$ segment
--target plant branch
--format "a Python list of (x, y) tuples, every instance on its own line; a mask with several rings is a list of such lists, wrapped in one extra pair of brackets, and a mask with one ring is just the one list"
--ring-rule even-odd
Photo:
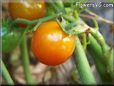
[(90, 66), (87, 59), (85, 52), (82, 46), (78, 37), (76, 37), (76, 49), (74, 54), (75, 56), (76, 61), (75, 59), (75, 61), (77, 65), (78, 73), (79, 71), (80, 77), (81, 79), (84, 84), (95, 84), (96, 82), (94, 77), (90, 68)]
[(30, 66), (28, 53), (27, 49), (27, 45), (26, 34), (25, 35), (24, 33), (23, 38), (20, 45), (21, 51), (21, 53), (22, 57), (21, 55), (22, 59), (21, 57), (24, 71), (24, 73), (27, 84), (33, 84), (34, 82), (32, 78), (31, 70), (30, 69), (29, 64)]
[[(103, 55), (105, 53), (102, 52), (102, 48), (101, 47), (95, 38), (90, 34), (89, 35), (88, 39), (90, 40), (90, 44), (88, 44), (87, 49), (94, 60), (96, 67), (98, 71), (103, 82), (107, 82), (111, 81), (110, 78), (111, 80), (110, 74), (107, 72), (106, 67), (104, 64), (104, 61), (105, 59)], [(108, 77), (107, 78), (107, 76), (108, 76)]]
[[(95, 19), (99, 21), (101, 21), (108, 24), (111, 24), (111, 25), (114, 24), (114, 22), (104, 18), (88, 10), (85, 10), (87, 13), (89, 13), (90, 15), (80, 14), (81, 17), (89, 18), (89, 19)], [(91, 15), (91, 16), (90, 15)]]
[(41, 22), (42, 23), (49, 20), (53, 19), (61, 15), (61, 13), (60, 13), (53, 15), (44, 17), (36, 20), (31, 20), (33, 21), (21, 18), (18, 18), (14, 20), (11, 24), (11, 26), (16, 23), (22, 23), (30, 25), (35, 24)]
[(1, 59), (1, 64), (0, 73), (2, 73), (2, 75), (7, 84), (13, 85), (14, 83), (6, 67), (2, 60)]

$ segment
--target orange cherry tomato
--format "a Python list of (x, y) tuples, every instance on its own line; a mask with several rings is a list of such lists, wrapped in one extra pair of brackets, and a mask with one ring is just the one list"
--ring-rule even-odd
[(9, 10), (8, 8), (10, 16), (14, 19), (18, 18), (22, 18), (30, 20), (34, 20), (45, 16), (46, 14), (46, 8), (45, 1), (43, 0), (19, 0), (16, 2), (17, 1), (13, 2), (9, 2), (8, 6)]
[(41, 62), (47, 65), (51, 65), (52, 66), (61, 64), (67, 60), (72, 54), (74, 50), (75, 46), (75, 38), (74, 36), (70, 36), (63, 31), (60, 27), (56, 21), (49, 21), (47, 22), (46, 22), (40, 25), (38, 29), (34, 32), (32, 39), (32, 50), (37, 59)]

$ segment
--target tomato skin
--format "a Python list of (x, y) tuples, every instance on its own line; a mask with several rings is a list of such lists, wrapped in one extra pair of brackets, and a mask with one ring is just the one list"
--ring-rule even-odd
[(22, 18), (30, 20), (34, 20), (45, 16), (46, 14), (46, 8), (45, 1), (43, 0), (38, 1), (40, 0), (36, 1), (38, 0), (34, 1), (36, 0), (20, 0), (17, 2), (9, 2), (8, 5), (9, 10), (8, 8), (10, 16), (14, 19), (18, 18)]
[(46, 22), (40, 25), (38, 29), (34, 32), (34, 34), (32, 38), (32, 42), (31, 47), (32, 45), (32, 50), (37, 59), (41, 62), (47, 65), (51, 65), (52, 66), (61, 64), (67, 60), (72, 54), (74, 50), (75, 46), (75, 38), (74, 36), (70, 36), (64, 32), (63, 31), (60, 27), (56, 21), (50, 21)]

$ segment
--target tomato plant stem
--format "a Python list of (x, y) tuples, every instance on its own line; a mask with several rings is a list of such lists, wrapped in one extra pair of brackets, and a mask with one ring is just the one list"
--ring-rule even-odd
[(103, 58), (104, 60), (104, 58), (101, 46), (99, 45), (93, 36), (89, 34), (89, 37), (90, 43), (87, 48), (90, 54), (93, 58), (97, 69), (103, 82), (109, 82), (111, 79), (111, 77), (109, 73), (107, 72), (106, 67), (104, 64)]
[[(101, 33), (96, 29), (89, 27), (89, 31), (93, 37), (93, 39), (97, 41), (100, 47), (99, 49), (98, 47), (99, 52), (97, 51), (96, 48), (96, 44), (92, 46), (95, 46), (93, 47), (95, 48), (91, 47), (96, 51), (93, 53), (98, 52), (98, 53), (95, 53), (100, 55), (98, 56), (100, 61), (100, 62), (104, 62), (102, 63), (105, 68), (104, 72), (105, 71), (104, 77), (105, 75), (106, 77), (106, 73), (109, 77), (108, 76), (109, 82), (113, 80), (111, 79), (114, 78), (113, 74), (114, 76), (113, 71), (113, 49), (112, 49), (109, 47)], [(92, 41), (91, 42), (94, 44)], [(92, 40), (91, 38), (90, 40)], [(100, 49), (101, 47), (101, 51)]]
[(2, 60), (1, 63), (0, 73), (2, 73), (3, 78), (7, 84), (12, 84), (13, 86), (14, 83), (6, 67), (4, 63), (3, 62)]
[(41, 22), (42, 23), (55, 18), (59, 16), (60, 15), (62, 14), (60, 13), (53, 15), (44, 17), (36, 20), (31, 20), (33, 21), (21, 18), (18, 18), (14, 20), (11, 24), (11, 26), (16, 23), (22, 23), (30, 25), (37, 24), (35, 23)]
[[(92, 58), (96, 57), (94, 58), (96, 59), (94, 59), (96, 63), (97, 68), (102, 78), (106, 77), (104, 76), (109, 76), (108, 78), (110, 81), (113, 77), (114, 78), (113, 70), (112, 66), (113, 68), (113, 48), (111, 51), (111, 49), (105, 41), (104, 37), (102, 35), (98, 30), (99, 29), (95, 29), (93, 28), (88, 26), (83, 20), (79, 18), (79, 19), (75, 21), (77, 23), (77, 26), (73, 28), (76, 28), (76, 30), (75, 29), (73, 30), (75, 34), (76, 33), (78, 32), (76, 31), (78, 28), (81, 30), (87, 29), (85, 31), (85, 33), (89, 34), (88, 33), (92, 35), (93, 36), (93, 40), (92, 38), (88, 39), (91, 41), (94, 40), (96, 40), (96, 41), (98, 45), (96, 48), (96, 45), (93, 41), (91, 47), (92, 49), (90, 50), (93, 50), (96, 55)], [(68, 16), (64, 16), (65, 19), (69, 21), (73, 21), (75, 20), (73, 20), (69, 17)], [(102, 66), (99, 65), (102, 63)], [(98, 28), (97, 24), (96, 27)], [(106, 78), (105, 82), (107, 80)], [(102, 73), (104, 74), (101, 74)]]
[(99, 30), (99, 26), (95, 18), (92, 19), (96, 29)]
[(95, 57), (98, 58), (101, 62), (101, 63), (105, 62), (101, 60), (103, 59), (102, 56), (103, 53), (101, 47), (97, 42), (94, 37), (93, 37), (90, 33), (88, 38), (90, 42), (90, 44), (88, 44), (88, 48), (91, 48), (95, 53), (95, 54), (99, 56), (100, 57)]
[[(80, 23), (80, 28), (84, 29), (82, 28), (88, 28), (87, 32), (88, 30), (89, 34), (90, 32), (93, 37), (93, 39), (95, 39), (98, 43), (100, 47), (99, 49), (98, 47), (98, 51), (95, 49), (96, 51), (95, 52), (99, 52), (95, 54), (99, 54), (99, 58), (100, 60), (106, 68), (105, 71), (109, 72), (111, 76), (112, 75), (113, 75), (112, 71), (113, 73), (113, 67), (112, 69), (113, 65), (113, 49), (112, 49), (109, 47), (101, 33), (96, 29), (92, 28), (87, 25), (85, 24), (87, 23), (82, 22), (84, 21), (80, 19), (80, 22), (78, 22), (79, 25)], [(82, 26), (81, 26), (82, 23), (84, 25)], [(94, 48), (96, 48), (96, 45), (94, 45), (95, 47)], [(111, 77), (114, 78), (114, 76)], [(93, 41), (92, 43), (94, 44)], [(91, 40), (90, 38), (89, 40)], [(101, 51), (100, 49), (101, 47)]]
[(95, 37), (97, 41), (100, 45), (102, 49), (103, 53), (102, 55), (103, 57), (102, 61), (103, 59), (104, 63), (105, 68), (106, 66), (106, 70), (112, 77), (113, 78), (114, 78), (113, 74), (114, 76), (113, 71), (113, 49), (112, 49), (106, 44), (105, 40), (101, 34), (96, 30), (95, 29), (91, 29), (91, 34)]
[(26, 34), (23, 34), (23, 38), (22, 39), (20, 49), (21, 47), (21, 53), (22, 57), (21, 55), (22, 59), (21, 57), (23, 66), (25, 77), (27, 84), (33, 84), (34, 83), (32, 77), (31, 71), (29, 65), (30, 65), (29, 60), (28, 52), (27, 49), (27, 45)]
[(76, 37), (76, 44), (75, 57), (78, 71), (80, 75), (80, 77), (82, 81), (82, 83), (87, 84), (95, 84), (96, 82), (91, 70), (86, 56), (85, 53), (84, 49), (83, 48), (78, 37)]
[(110, 49), (108, 45), (106, 44), (105, 40), (101, 34), (100, 35), (99, 31), (92, 28), (91, 27), (90, 31), (93, 36), (97, 39), (99, 44), (100, 44), (102, 49), (104, 53), (108, 51)]

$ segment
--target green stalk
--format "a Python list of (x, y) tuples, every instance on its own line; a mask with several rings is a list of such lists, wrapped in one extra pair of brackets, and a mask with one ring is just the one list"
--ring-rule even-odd
[(60, 13), (54, 15), (43, 17), (45, 18), (41, 18), (36, 20), (31, 20), (33, 21), (21, 18), (18, 18), (14, 20), (11, 24), (11, 26), (16, 23), (22, 23), (30, 25), (35, 24), (40, 22), (41, 23), (42, 23), (49, 20), (53, 19), (59, 16), (60, 15), (62, 14)]
[[(112, 67), (114, 67), (113, 64), (113, 52), (110, 51), (110, 47), (106, 44), (105, 40), (100, 32), (96, 29), (94, 29), (90, 27), (87, 25), (86, 24), (83, 20), (80, 19), (76, 21), (78, 26), (76, 26), (76, 28), (85, 29), (83, 28), (88, 28), (87, 33), (89, 32), (93, 35), (91, 36), (94, 36), (93, 40), (92, 39), (89, 40), (91, 40), (93, 44), (92, 48), (94, 51), (95, 55), (97, 55), (95, 58), (97, 66), (97, 68), (103, 80), (104, 81), (109, 80), (106, 82), (110, 82), (112, 78), (114, 78), (113, 74), (114, 75), (113, 71), (114, 71)], [(92, 41), (94, 40), (97, 40), (98, 44), (98, 46), (96, 46), (95, 42)], [(102, 64), (103, 65), (101, 69), (101, 65), (99, 68), (98, 64), (99, 65)], [(69, 17), (67, 18), (66, 16), (66, 19), (68, 19), (72, 21)], [(106, 80), (104, 80), (104, 77), (106, 77)], [(107, 76), (109, 76), (108, 78), (107, 80)], [(100, 62), (98, 62), (99, 59)], [(103, 68), (103, 72), (102, 70)], [(101, 74), (102, 73), (104, 74)]]
[[(100, 61), (100, 63), (101, 61), (104, 66), (105, 66), (105, 70), (104, 70), (107, 74), (107, 75), (110, 75), (111, 77), (110, 81), (113, 77), (114, 78), (113, 74), (114, 75), (113, 71), (114, 73), (113, 66), (113, 56), (114, 58), (113, 53), (113, 49), (110, 48), (106, 42), (102, 35), (99, 31), (88, 26), (83, 22), (84, 21), (80, 19), (80, 21), (83, 21), (79, 23), (82, 23), (84, 25), (81, 27), (86, 28), (87, 27), (90, 29), (86, 31), (89, 31), (91, 33), (94, 38), (93, 39), (97, 40), (98, 43), (101, 49), (102, 50), (98, 49), (94, 51), (96, 52), (93, 53), (98, 54), (100, 55), (98, 56)], [(96, 45), (93, 46), (95, 47), (91, 47), (94, 49), (96, 49)], [(104, 75), (105, 77), (106, 75), (106, 74)], [(86, 27), (83, 27), (84, 26)]]
[(110, 49), (108, 45), (106, 44), (105, 40), (98, 30), (96, 30), (92, 28), (90, 28), (90, 31), (92, 35), (96, 38), (99, 44), (100, 44), (103, 51), (105, 53)]
[(99, 30), (99, 26), (95, 18), (92, 19), (96, 29)]
[(2, 60), (1, 63), (0, 73), (2, 73), (3, 78), (7, 84), (13, 85), (14, 83), (6, 67), (4, 63), (3, 62)]
[(87, 38), (86, 40), (87, 37), (85, 33), (83, 33), (79, 35), (82, 37), (82, 43), (84, 50), (86, 50), (87, 44)]
[(31, 71), (29, 65), (30, 65), (29, 60), (28, 52), (27, 49), (27, 45), (26, 34), (24, 34), (20, 45), (21, 51), (21, 53), (22, 57), (21, 55), (22, 59), (21, 57), (24, 71), (24, 73), (27, 84), (33, 84), (34, 83), (32, 77)]
[(93, 51), (92, 53), (92, 49), (89, 49), (89, 52), (93, 58), (95, 62), (96, 67), (101, 78), (104, 84), (105, 83), (111, 83), (112, 82), (112, 78), (111, 74), (107, 72), (106, 66), (103, 65), (99, 59), (96, 59), (96, 57), (98, 57)]
[(103, 59), (101, 61), (103, 60), (104, 61), (104, 65), (106, 68), (106, 70), (109, 74), (110, 72), (110, 76), (111, 74), (113, 79), (114, 78), (113, 74), (114, 76), (113, 69), (113, 49), (110, 48), (106, 43), (103, 37), (98, 31), (94, 29), (90, 29), (91, 34), (95, 37), (97, 41), (100, 45), (102, 49), (103, 53), (102, 55)]
[(101, 46), (100, 46), (98, 42), (97, 44), (97, 42), (93, 36), (89, 34), (89, 37), (90, 43), (87, 48), (89, 52), (93, 58), (95, 62), (96, 67), (99, 73), (102, 80), (102, 81), (106, 83), (107, 82), (111, 82), (112, 81), (111, 74), (107, 72), (106, 66), (104, 64), (103, 58), (104, 60), (104, 58)]
[(89, 64), (84, 50), (82, 46), (78, 37), (76, 37), (76, 44), (75, 57), (78, 71), (80, 75), (80, 77), (82, 81), (82, 83), (87, 84), (95, 84), (96, 83), (95, 79), (93, 75)]
[(88, 39), (90, 42), (91, 43), (87, 46), (89, 47), (93, 50), (97, 57), (96, 58), (100, 60), (103, 65), (104, 61), (102, 60), (103, 58), (103, 52), (101, 47), (94, 37), (90, 34), (89, 35)]

